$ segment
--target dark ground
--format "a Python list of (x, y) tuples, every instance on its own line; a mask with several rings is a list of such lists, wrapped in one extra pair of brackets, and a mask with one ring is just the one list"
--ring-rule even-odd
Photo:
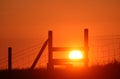
[(87, 69), (76, 69), (78, 70), (74, 69), (55, 69), (51, 71), (50, 71), (46, 69), (37, 69), (33, 70), (25, 69), (18, 70), (20, 69), (15, 69), (11, 71), (3, 70), (0, 71), (0, 79), (120, 79), (120, 63), (111, 63), (113, 64), (108, 64), (104, 66), (97, 66), (91, 67)]

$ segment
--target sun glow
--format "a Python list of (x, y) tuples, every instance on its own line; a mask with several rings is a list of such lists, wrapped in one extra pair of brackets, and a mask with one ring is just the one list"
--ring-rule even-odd
[(69, 55), (69, 58), (72, 59), (79, 59), (83, 58), (82, 52), (78, 50), (72, 50)]

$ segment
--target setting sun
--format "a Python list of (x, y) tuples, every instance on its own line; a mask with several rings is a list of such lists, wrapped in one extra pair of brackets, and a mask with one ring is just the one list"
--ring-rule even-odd
[(78, 50), (74, 50), (70, 52), (69, 57), (71, 59), (79, 59), (83, 58), (82, 52)]

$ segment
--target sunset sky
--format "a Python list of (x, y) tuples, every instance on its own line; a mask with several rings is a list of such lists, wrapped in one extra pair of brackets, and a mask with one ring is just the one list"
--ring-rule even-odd
[(31, 45), (35, 43), (35, 44), (43, 42), (47, 38), (47, 34), (48, 30), (53, 30), (54, 34), (54, 39), (59, 41), (66, 42), (66, 40), (72, 41), (73, 40), (77, 40), (77, 42), (80, 37), (82, 38), (84, 28), (88, 28), (89, 30), (89, 35), (91, 36), (104, 35), (120, 35), (120, 0), (0, 0), (0, 52), (1, 56), (6, 54), (2, 54), (7, 51), (7, 47), (10, 46), (14, 46), (15, 48), (19, 50), (25, 47), (29, 47)]

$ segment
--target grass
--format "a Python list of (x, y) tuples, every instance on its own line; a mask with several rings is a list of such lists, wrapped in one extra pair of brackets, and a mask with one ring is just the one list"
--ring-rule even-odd
[(120, 63), (115, 61), (115, 62), (100, 66), (100, 65), (93, 66), (86, 69), (76, 69), (78, 70), (74, 69), (55, 69), (51, 71), (50, 71), (46, 69), (37, 69), (33, 70), (25, 69), (15, 69), (11, 71), (3, 70), (0, 71), (0, 79), (120, 79)]

